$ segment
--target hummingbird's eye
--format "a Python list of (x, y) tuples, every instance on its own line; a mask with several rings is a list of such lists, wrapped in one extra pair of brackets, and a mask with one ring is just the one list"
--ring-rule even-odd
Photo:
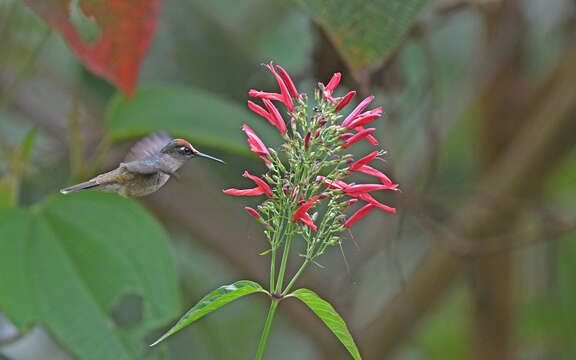
[(192, 154), (192, 150), (188, 147), (187, 146), (183, 146), (178, 149), (180, 153), (184, 154), (185, 155), (190, 155)]

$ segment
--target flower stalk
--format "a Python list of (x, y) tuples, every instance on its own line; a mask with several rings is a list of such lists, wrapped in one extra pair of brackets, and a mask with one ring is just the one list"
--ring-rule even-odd
[[(346, 153), (348, 147), (365, 140), (374, 146), (379, 145), (375, 135), (376, 127), (364, 128), (368, 124), (372, 125), (382, 114), (382, 107), (366, 110), (375, 97), (371, 96), (361, 101), (344, 119), (340, 113), (352, 100), (357, 93), (351, 90), (342, 97), (334, 96), (342, 76), (337, 72), (325, 87), (322, 82), (311, 100), (305, 92), (300, 94), (286, 70), (270, 62), (266, 66), (273, 74), (278, 84), (279, 92), (250, 90), (249, 95), (256, 101), (248, 101), (248, 107), (277, 129), (284, 140), (279, 149), (268, 148), (250, 127), (243, 125), (251, 151), (265, 161), (268, 171), (261, 176), (244, 173), (257, 187), (246, 189), (226, 189), (223, 193), (239, 196), (265, 196), (265, 200), (256, 209), (246, 208), (249, 213), (263, 224), (265, 234), (270, 246), (270, 294), (272, 299), (258, 348), (256, 359), (262, 358), (274, 316), (279, 303), (292, 289), (304, 270), (331, 246), (340, 246), (343, 240), (339, 235), (376, 209), (395, 213), (394, 208), (381, 203), (373, 197), (372, 193), (397, 189), (398, 185), (393, 183), (384, 173), (368, 164), (385, 153), (378, 149), (355, 161), (351, 154)], [(303, 263), (284, 288), (286, 274), (292, 243), (298, 240), (304, 241), (306, 249)], [(343, 181), (357, 173), (361, 173), (374, 177), (375, 182), (365, 184)], [(286, 114), (282, 115), (277, 103), (283, 104)], [(358, 210), (349, 210), (356, 202), (360, 202)], [(280, 248), (282, 253), (278, 270), (276, 268)]]

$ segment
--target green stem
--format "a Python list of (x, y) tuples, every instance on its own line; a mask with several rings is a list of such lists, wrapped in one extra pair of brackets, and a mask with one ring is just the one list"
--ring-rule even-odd
[(310, 260), (305, 260), (296, 273), (288, 284), (285, 289), (282, 293), (283, 296), (287, 295), (287, 294), (293, 286), (296, 281), (303, 271), (307, 266), (310, 262)]
[(261, 337), (260, 342), (258, 347), (258, 351), (256, 356), (256, 360), (261, 360), (262, 358), (267, 341), (271, 326), (279, 301), (277, 300), (272, 300), (271, 305), (269, 309), (264, 328)]
[(280, 293), (282, 289), (283, 281), (287, 263), (289, 251), (290, 249), (290, 245), (292, 237), (290, 233), (291, 229), (291, 225), (288, 228), (288, 236), (286, 237), (284, 250), (283, 251), (282, 259), (278, 275), (278, 278), (276, 286), (276, 293)]
[(275, 271), (276, 255), (276, 251), (274, 243), (272, 246), (271, 260), (270, 269), (270, 293), (273, 293), (275, 288)]

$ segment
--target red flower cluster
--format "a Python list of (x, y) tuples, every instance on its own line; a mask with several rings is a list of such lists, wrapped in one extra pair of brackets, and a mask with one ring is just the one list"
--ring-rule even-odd
[[(367, 203), (344, 222), (344, 227), (348, 228), (375, 208), (379, 208), (389, 212), (395, 212), (395, 209), (378, 202), (369, 192), (381, 190), (396, 190), (399, 186), (393, 183), (386, 175), (368, 164), (379, 156), (380, 151), (374, 151), (364, 157), (354, 162), (345, 169), (347, 174), (354, 172), (360, 172), (379, 178), (380, 184), (363, 184), (347, 183), (341, 180), (332, 180), (319, 175), (316, 180), (322, 183), (328, 188), (340, 190), (352, 199), (348, 199), (345, 206), (349, 206), (361, 199)], [(271, 125), (275, 126), (282, 135), (287, 136), (287, 129), (285, 121), (273, 101), (284, 103), (289, 114), (296, 117), (295, 106), (306, 99), (305, 95), (298, 92), (291, 78), (283, 68), (270, 62), (266, 66), (274, 75), (281, 93), (259, 91), (253, 89), (249, 91), (249, 96), (262, 99), (263, 107), (252, 101), (248, 101), (248, 106), (252, 111), (266, 119)], [(357, 142), (366, 139), (373, 145), (378, 145), (378, 141), (374, 137), (375, 128), (363, 128), (378, 118), (382, 115), (382, 107), (364, 111), (375, 97), (369, 96), (360, 103), (338, 126), (338, 137), (335, 141), (341, 141), (339, 151)], [(293, 223), (300, 221), (316, 232), (319, 229), (308, 212), (312, 206), (326, 198), (326, 194), (315, 195), (308, 201), (303, 200), (300, 190), (305, 184), (287, 184), (279, 187), (282, 196), (290, 196), (290, 201), (298, 201), (298, 206), (290, 218)], [(319, 84), (322, 94), (330, 103), (334, 104), (331, 111), (338, 112), (351, 102), (357, 92), (351, 91), (341, 98), (336, 97), (332, 94), (341, 81), (341, 73), (336, 73), (326, 86)], [(272, 190), (269, 185), (262, 179), (245, 172), (244, 176), (249, 178), (257, 184), (256, 188), (242, 190), (238, 189), (228, 189), (223, 192), (232, 195), (252, 196), (265, 194), (273, 198)], [(243, 129), (247, 136), (250, 149), (268, 164), (273, 160), (268, 149), (252, 129), (244, 124)], [(303, 134), (304, 148), (308, 149), (320, 135), (320, 128), (315, 128)], [(260, 219), (261, 215), (254, 209), (246, 207), (247, 212)], [(326, 124), (326, 119), (320, 119), (316, 122), (321, 127)], [(296, 193), (300, 193), (300, 199), (296, 199)], [(286, 137), (287, 142), (292, 139)], [(294, 191), (289, 192), (292, 186)]]

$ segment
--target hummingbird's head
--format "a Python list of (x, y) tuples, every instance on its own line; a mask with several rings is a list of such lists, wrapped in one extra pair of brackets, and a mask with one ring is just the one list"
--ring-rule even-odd
[(206, 154), (202, 153), (197, 150), (187, 141), (183, 139), (174, 139), (169, 142), (160, 152), (169, 155), (178, 160), (183, 161), (196, 157), (203, 157), (211, 159), (220, 162), (225, 163), (221, 160)]

